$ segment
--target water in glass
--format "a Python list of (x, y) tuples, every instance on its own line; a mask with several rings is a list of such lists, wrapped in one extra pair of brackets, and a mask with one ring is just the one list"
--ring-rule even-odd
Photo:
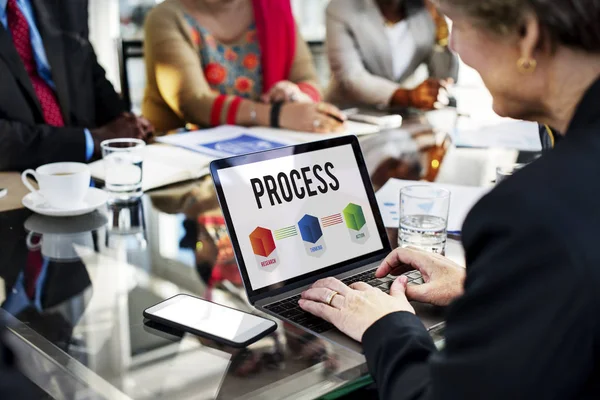
[(447, 238), (447, 222), (444, 218), (428, 215), (410, 215), (401, 217), (398, 238), (398, 246), (403, 248), (408, 247), (418, 248), (428, 252), (443, 254)]

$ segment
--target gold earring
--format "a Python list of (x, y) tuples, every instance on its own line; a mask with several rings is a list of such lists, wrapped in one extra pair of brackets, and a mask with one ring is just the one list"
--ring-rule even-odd
[(522, 57), (517, 62), (517, 66), (519, 71), (523, 74), (532, 74), (536, 69), (537, 65), (537, 61), (534, 59), (530, 59)]

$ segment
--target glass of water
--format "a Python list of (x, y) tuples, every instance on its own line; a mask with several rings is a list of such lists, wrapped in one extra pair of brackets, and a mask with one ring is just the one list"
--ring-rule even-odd
[(450, 192), (445, 189), (422, 185), (403, 187), (400, 192), (400, 220), (398, 234), (398, 246), (418, 248), (433, 253), (444, 254), (447, 237), (447, 225), (450, 201)]
[(105, 167), (105, 190), (110, 194), (112, 202), (128, 202), (137, 199), (143, 194), (142, 189), (142, 180), (143, 150), (145, 146), (145, 142), (138, 139), (112, 139), (101, 142), (101, 146)]

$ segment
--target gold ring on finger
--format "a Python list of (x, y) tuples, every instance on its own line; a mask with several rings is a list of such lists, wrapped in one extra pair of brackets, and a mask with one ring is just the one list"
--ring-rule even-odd
[(339, 294), (338, 293), (337, 291), (331, 291), (331, 293), (329, 294), (327, 299), (326, 302), (327, 305), (331, 306), (331, 304), (335, 296)]

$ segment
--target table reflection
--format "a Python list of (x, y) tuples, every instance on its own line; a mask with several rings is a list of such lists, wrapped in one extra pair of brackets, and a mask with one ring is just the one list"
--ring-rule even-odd
[[(342, 385), (365, 376), (366, 368), (363, 357), (285, 324), (281, 324), (276, 332), (243, 350), (228, 349), (216, 343), (187, 334), (172, 335), (158, 334), (159, 329), (149, 329), (143, 321), (142, 310), (178, 293), (188, 293), (243, 310), (258, 313), (247, 302), (223, 220), (217, 213), (206, 213), (194, 217), (181, 214), (165, 214), (155, 209), (147, 196), (137, 202), (110, 206), (89, 215), (66, 218), (43, 217), (24, 210), (0, 214), (0, 277), (3, 281), (4, 293), (0, 292), (0, 306), (20, 322), (32, 345), (79, 380), (84, 380), (97, 393), (112, 392), (111, 398), (207, 398), (239, 398), (251, 393), (257, 397), (277, 398), (325, 394)], [(41, 378), (35, 383), (51, 394), (52, 383)], [(194, 257), (183, 257), (190, 251)]]
[(129, 202), (109, 204), (107, 207), (107, 217), (109, 222), (108, 226), (106, 246), (109, 248), (126, 248), (129, 250), (145, 250), (147, 246), (146, 231), (143, 200), (140, 198)]

